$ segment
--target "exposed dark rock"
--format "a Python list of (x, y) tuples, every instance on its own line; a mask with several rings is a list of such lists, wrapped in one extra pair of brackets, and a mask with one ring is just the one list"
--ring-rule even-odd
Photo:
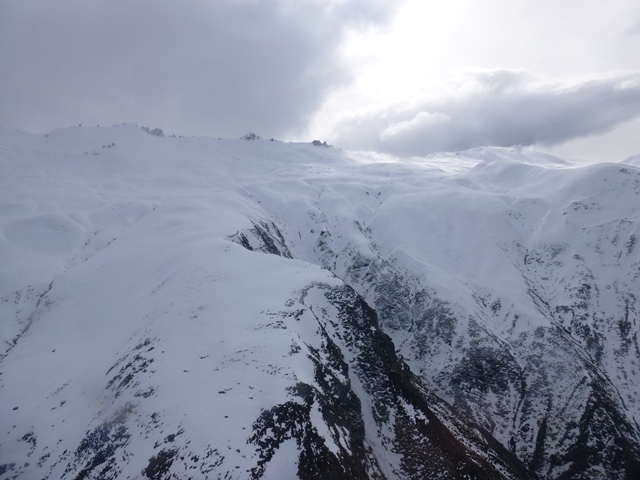
[(179, 451), (175, 449), (163, 449), (156, 455), (150, 458), (148, 466), (142, 472), (148, 479), (155, 480), (163, 480), (169, 477), (167, 475)]
[(252, 223), (254, 227), (244, 232), (239, 232), (228, 237), (232, 241), (241, 245), (247, 249), (253, 251), (278, 255), (287, 258), (293, 258), (287, 246), (284, 238), (280, 230), (274, 223), (270, 222), (261, 221)]
[(94, 479), (114, 480), (119, 478), (121, 472), (116, 461), (116, 455), (126, 447), (129, 442), (131, 435), (128, 430), (127, 421), (134, 407), (127, 405), (119, 410), (113, 417), (86, 434), (74, 452), (73, 459), (68, 465), (63, 478), (72, 478), (68, 475), (73, 475), (73, 480)]

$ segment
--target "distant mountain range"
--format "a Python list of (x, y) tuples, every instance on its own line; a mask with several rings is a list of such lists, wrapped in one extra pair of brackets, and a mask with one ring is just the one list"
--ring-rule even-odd
[(382, 155), (341, 151), (322, 142), (291, 144), (250, 136), (237, 140), (163, 137), (127, 124), (111, 128), (69, 128), (38, 136), (0, 129), (0, 479), (463, 479), (640, 479), (640, 161), (579, 166), (525, 148), (486, 148), (400, 160)]

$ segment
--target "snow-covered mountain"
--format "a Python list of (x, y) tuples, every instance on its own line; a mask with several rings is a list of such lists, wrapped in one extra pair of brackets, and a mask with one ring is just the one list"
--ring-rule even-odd
[(0, 479), (199, 479), (640, 478), (640, 350), (638, 340), (640, 280), (640, 170), (634, 161), (580, 167), (525, 149), (483, 149), (400, 161), (380, 155), (345, 152), (319, 144), (289, 144), (266, 140), (225, 140), (160, 137), (126, 125), (110, 128), (72, 128), (36, 136), (0, 129)]

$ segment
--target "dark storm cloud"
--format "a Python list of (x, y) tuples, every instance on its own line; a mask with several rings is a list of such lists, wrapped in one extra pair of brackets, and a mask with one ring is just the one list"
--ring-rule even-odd
[(640, 116), (640, 73), (622, 73), (561, 83), (544, 83), (521, 71), (496, 70), (470, 73), (465, 79), (458, 82), (438, 98), (432, 98), (406, 106), (394, 106), (349, 119), (339, 126), (339, 137), (334, 141), (348, 148), (370, 149), (402, 155), (422, 155), (438, 151), (457, 151), (485, 145), (505, 146), (518, 145), (557, 145), (572, 139), (606, 132), (625, 121)]
[(385, 21), (391, 15), (392, 1), (349, 0), (336, 2), (309, 0), (291, 1), (226, 0), (181, 2), (170, 0), (34, 0), (13, 2), (0, 0), (0, 124), (29, 131), (41, 131), (71, 124), (111, 124), (126, 121), (162, 128), (170, 132), (193, 135), (237, 136), (253, 129), (262, 135), (277, 136), (303, 128), (328, 91), (350, 79), (347, 65), (341, 65), (335, 52), (347, 27)]

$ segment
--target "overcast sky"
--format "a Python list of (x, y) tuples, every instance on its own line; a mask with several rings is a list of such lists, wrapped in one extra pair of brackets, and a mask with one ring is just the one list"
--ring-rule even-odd
[(404, 156), (493, 145), (532, 145), (544, 151), (591, 161), (616, 161), (640, 151), (640, 4), (637, 0), (450, 0), (445, 1), (407, 0), (0, 0), (0, 126), (41, 133), (69, 125), (110, 125), (127, 122), (188, 136), (239, 137), (249, 132), (285, 140), (325, 140), (348, 149), (373, 150)]

